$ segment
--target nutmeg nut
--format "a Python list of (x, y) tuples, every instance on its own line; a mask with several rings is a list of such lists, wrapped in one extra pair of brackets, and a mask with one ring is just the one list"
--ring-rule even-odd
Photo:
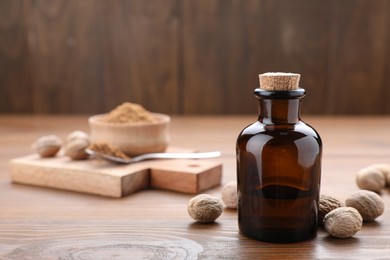
[(80, 160), (85, 159), (89, 157), (89, 154), (85, 151), (88, 146), (89, 148), (90, 143), (89, 140), (83, 139), (75, 139), (71, 141), (66, 143), (65, 142), (64, 149), (65, 155), (70, 157), (71, 159), (76, 160)]
[(32, 148), (42, 157), (54, 157), (61, 148), (62, 142), (60, 138), (58, 136), (54, 135), (47, 135), (39, 138), (32, 144)]
[(74, 131), (69, 134), (68, 135), (65, 140), (65, 142), (69, 142), (75, 139), (81, 139), (90, 140), (90, 138), (89, 134), (86, 133), (82, 131), (78, 130), (77, 130), (75, 131)]
[(356, 209), (351, 207), (339, 207), (329, 212), (324, 218), (324, 227), (327, 232), (334, 237), (341, 238), (347, 238), (351, 237), (361, 230), (363, 221), (362, 217)]
[(75, 131), (71, 133), (70, 133), (65, 140), (64, 149), (64, 153), (72, 159), (75, 160), (80, 160), (85, 159), (89, 157), (85, 150), (90, 144), (90, 139), (88, 134), (84, 132), (80, 131)]
[(356, 181), (359, 188), (376, 192), (380, 192), (386, 185), (386, 177), (379, 168), (370, 166), (365, 168), (364, 168), (359, 171), (356, 177)]
[(323, 194), (321, 194), (319, 200), (318, 219), (319, 224), (321, 225), (323, 224), (323, 220), (326, 214), (335, 209), (343, 206), (343, 203), (339, 200), (336, 198), (329, 195)]
[(376, 164), (373, 164), (365, 168), (372, 169), (376, 169), (374, 170), (379, 171), (383, 174), (386, 181), (386, 186), (390, 186), (390, 164), (380, 163)]
[(187, 207), (188, 212), (191, 217), (198, 222), (205, 223), (209, 223), (213, 222), (222, 214), (223, 210), (223, 204), (221, 200), (217, 197), (211, 195), (205, 194), (201, 194), (196, 196), (189, 200)]
[(232, 181), (227, 183), (223, 186), (221, 193), (221, 198), (227, 208), (234, 209), (238, 208), (237, 207), (237, 183), (236, 181)]
[(346, 206), (355, 208), (359, 212), (362, 217), (364, 221), (372, 221), (384, 213), (384, 202), (382, 198), (376, 193), (371, 191), (365, 190), (361, 190), (356, 192), (355, 192), (348, 197), (345, 202)]

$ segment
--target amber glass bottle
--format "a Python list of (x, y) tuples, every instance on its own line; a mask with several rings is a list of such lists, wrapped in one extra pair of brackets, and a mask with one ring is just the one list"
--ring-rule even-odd
[(294, 90), (284, 91), (272, 91), (260, 89), (255, 89), (255, 94), (259, 99), (259, 113), (258, 121), (245, 128), (239, 135), (236, 148), (237, 152), (238, 215), (239, 229), (242, 234), (255, 239), (270, 242), (290, 242), (304, 240), (315, 237), (317, 232), (318, 201), (319, 197), (321, 166), (322, 145), (320, 137), (314, 129), (300, 120), (300, 100), (305, 94), (305, 89), (298, 88)]

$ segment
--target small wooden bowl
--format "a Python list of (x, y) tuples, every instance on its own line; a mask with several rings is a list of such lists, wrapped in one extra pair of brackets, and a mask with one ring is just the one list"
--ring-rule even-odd
[(117, 123), (107, 122), (101, 119), (107, 114), (103, 114), (92, 116), (88, 119), (90, 129), (91, 139), (92, 142), (103, 142), (113, 146), (116, 146), (129, 156), (134, 156), (146, 153), (163, 152), (166, 150), (170, 141), (169, 128), (170, 118), (168, 115), (153, 113), (153, 114), (158, 120), (155, 122)]

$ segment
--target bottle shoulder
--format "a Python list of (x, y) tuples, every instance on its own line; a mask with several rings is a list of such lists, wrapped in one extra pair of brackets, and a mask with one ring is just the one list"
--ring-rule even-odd
[(321, 141), (321, 138), (318, 132), (310, 125), (302, 121), (300, 121), (300, 124), (297, 124), (296, 131), (300, 132), (307, 135), (308, 136), (312, 136), (312, 137)]
[(309, 137), (309, 139), (313, 139), (321, 145), (322, 143), (320, 136), (316, 130), (308, 124), (300, 120), (298, 123), (290, 125), (268, 125), (264, 124), (259, 121), (257, 121), (247, 126), (247, 127), (242, 130), (238, 138), (238, 142), (241, 139), (245, 139), (247, 140), (255, 136), (267, 136), (266, 140), (267, 139), (279, 138), (288, 139), (288, 138), (295, 139), (305, 137)]

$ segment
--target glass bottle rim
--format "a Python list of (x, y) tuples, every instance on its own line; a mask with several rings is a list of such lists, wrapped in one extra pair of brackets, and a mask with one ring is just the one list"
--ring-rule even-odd
[(295, 89), (296, 90), (276, 91), (272, 91), (259, 88), (256, 88), (254, 91), (255, 96), (259, 97), (257, 98), (277, 99), (289, 99), (302, 98), (305, 94), (306, 93), (305, 89), (301, 88)]

